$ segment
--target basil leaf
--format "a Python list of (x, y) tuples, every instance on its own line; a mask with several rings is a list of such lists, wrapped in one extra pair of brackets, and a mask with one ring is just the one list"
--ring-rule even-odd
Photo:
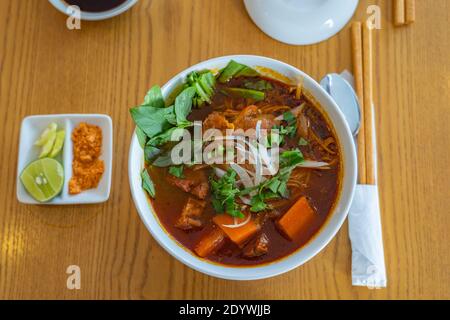
[(184, 178), (183, 172), (184, 166), (182, 165), (178, 166), (171, 166), (169, 169), (169, 173), (174, 176), (178, 178)]
[(155, 198), (155, 193), (156, 193), (154, 184), (151, 178), (146, 169), (144, 169), (141, 174), (142, 184), (143, 189), (148, 192), (149, 195), (153, 198)]
[(196, 92), (196, 88), (190, 87), (181, 92), (177, 97), (175, 100), (175, 105), (174, 109), (176, 117), (176, 120), (177, 124), (182, 124), (188, 122), (187, 117), (190, 113), (192, 109), (192, 100)]
[(173, 107), (163, 108), (159, 108), (143, 106), (131, 108), (130, 113), (133, 119), (136, 124), (148, 137), (152, 137), (170, 128), (170, 123), (166, 120), (166, 115), (173, 112)]
[(173, 141), (178, 141), (183, 137), (182, 133), (183, 128), (173, 127), (155, 136), (148, 140), (147, 144), (152, 146), (155, 147), (161, 146), (168, 142)]
[(144, 148), (144, 157), (146, 162), (151, 162), (157, 155), (161, 153), (161, 150), (158, 148), (152, 145), (146, 144)]
[(148, 92), (145, 97), (143, 105), (145, 106), (149, 106), (157, 108), (164, 108), (165, 104), (161, 89), (159, 86), (153, 86)]
[(165, 154), (158, 157), (152, 164), (153, 165), (157, 167), (168, 167), (172, 165), (173, 165), (173, 163), (171, 157), (171, 153), (170, 151)]
[(141, 145), (142, 149), (143, 147), (144, 149), (147, 142), (147, 136), (144, 131), (143, 131), (138, 127), (137, 126), (135, 132), (140, 145)]

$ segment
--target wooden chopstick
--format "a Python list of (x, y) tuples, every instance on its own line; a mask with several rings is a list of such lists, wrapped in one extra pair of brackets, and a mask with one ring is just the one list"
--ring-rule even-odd
[(358, 182), (361, 184), (366, 184), (366, 163), (365, 156), (366, 152), (365, 147), (364, 104), (364, 96), (363, 73), (363, 58), (362, 35), (362, 27), (360, 22), (354, 22), (351, 28), (352, 50), (352, 55), (353, 71), (355, 82), (355, 87), (360, 106), (361, 116), (361, 124), (357, 140), (358, 166)]
[(394, 4), (394, 24), (397, 26), (404, 25), (406, 21), (405, 16), (405, 0), (393, 0)]
[(415, 0), (406, 0), (405, 5), (405, 22), (408, 24), (413, 23), (415, 20), (416, 13), (415, 4)]
[(363, 60), (364, 104), (364, 109), (365, 147), (366, 169), (366, 183), (370, 185), (376, 184), (374, 151), (374, 129), (373, 124), (374, 120), (373, 99), (373, 43), (372, 30), (365, 23), (362, 31), (363, 53)]
[(351, 29), (353, 70), (357, 95), (360, 102), (361, 114), (361, 127), (357, 138), (358, 160), (358, 182), (361, 184), (368, 184), (372, 185), (376, 184), (376, 172), (374, 154), (375, 154), (374, 143), (374, 128), (373, 123), (374, 119), (373, 100), (373, 45), (372, 30), (365, 24), (363, 25), (359, 22), (353, 22)]

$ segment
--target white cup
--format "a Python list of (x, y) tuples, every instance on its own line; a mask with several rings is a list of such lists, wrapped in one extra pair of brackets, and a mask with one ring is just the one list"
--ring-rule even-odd
[[(137, 0), (128, 0), (120, 5), (109, 10), (104, 11), (100, 12), (89, 12), (81, 11), (81, 19), (84, 20), (95, 21), (108, 19), (121, 14), (129, 9), (139, 1)], [(69, 9), (69, 4), (62, 0), (48, 0), (52, 5), (61, 12), (69, 16), (73, 11)]]

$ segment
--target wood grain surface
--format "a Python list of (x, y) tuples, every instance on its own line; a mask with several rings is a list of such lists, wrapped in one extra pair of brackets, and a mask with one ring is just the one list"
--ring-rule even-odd
[[(130, 195), (127, 168), (128, 153), (133, 127), (127, 108), (140, 103), (150, 85), (163, 83), (186, 67), (208, 58), (231, 54), (256, 54), (276, 58), (296, 66), (318, 79), (327, 73), (351, 69), (351, 51), (349, 26), (330, 40), (313, 46), (299, 47), (282, 44), (263, 34), (250, 20), (241, 0), (144, 0), (121, 16), (103, 22), (82, 22), (82, 30), (67, 30), (65, 17), (44, 0), (0, 0), (0, 101), (1, 115), (0, 140), (0, 298), (115, 299), (367, 299), (450, 298), (450, 96), (450, 37), (448, 31), (450, 0), (417, 0), (416, 23), (396, 29), (393, 25), (393, 7), (389, 0), (361, 1), (354, 20), (366, 20), (368, 4), (380, 5), (383, 28), (374, 32), (375, 104), (378, 145), (379, 181), (388, 283), (387, 289), (373, 290), (351, 287), (351, 251), (346, 224), (323, 251), (305, 265), (281, 276), (261, 281), (239, 282), (220, 280), (193, 271), (168, 255), (151, 236), (139, 218)], [(79, 113), (106, 113), (112, 117), (114, 126), (114, 154), (112, 192), (109, 201), (100, 205), (58, 207), (21, 205), (15, 196), (17, 155), (21, 119), (29, 114)], [(68, 290), (66, 269), (70, 264), (81, 267), (81, 290)]]

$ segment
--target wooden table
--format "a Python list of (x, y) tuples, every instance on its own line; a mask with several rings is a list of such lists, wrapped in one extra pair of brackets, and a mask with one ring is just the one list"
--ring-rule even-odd
[[(0, 102), (2, 125), (0, 129), (0, 298), (118, 299), (223, 299), (309, 299), (450, 298), (450, 108), (450, 40), (448, 30), (450, 0), (417, 0), (417, 22), (407, 27), (393, 28), (391, 1), (361, 1), (355, 19), (365, 19), (367, 5), (379, 4), (382, 14), (382, 29), (375, 34), (376, 90), (375, 94), (379, 152), (378, 156), (382, 217), (388, 278), (388, 289), (374, 290), (351, 287), (351, 250), (346, 225), (323, 251), (311, 261), (287, 274), (263, 281), (235, 282), (215, 279), (191, 270), (167, 254), (150, 235), (139, 218), (130, 195), (127, 168), (128, 153), (133, 124), (127, 109), (139, 103), (151, 85), (162, 84), (178, 72), (195, 63), (212, 57), (239, 53), (263, 55), (279, 59), (296, 66), (318, 79), (327, 73), (351, 69), (350, 33), (347, 28), (328, 41), (314, 46), (298, 47), (282, 44), (263, 34), (249, 19), (241, 0), (143, 0), (130, 11), (114, 19), (93, 23), (83, 22), (80, 31), (66, 29), (66, 17), (55, 10), (46, 0), (0, 0)], [(112, 192), (109, 201), (100, 205), (59, 207), (39, 207), (19, 204), (15, 195), (17, 154), (20, 124), (23, 117), (33, 114), (74, 113), (109, 113), (114, 123), (114, 154)], [(81, 267), (81, 290), (68, 290), (66, 269), (70, 264)]]

